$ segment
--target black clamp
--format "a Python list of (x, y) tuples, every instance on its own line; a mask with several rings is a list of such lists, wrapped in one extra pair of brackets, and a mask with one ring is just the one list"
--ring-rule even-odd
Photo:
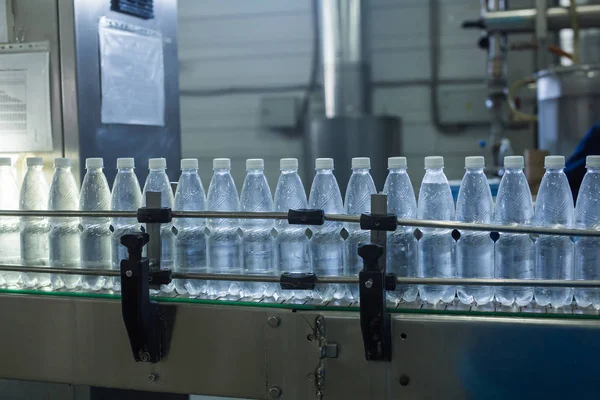
[(154, 208), (142, 207), (137, 210), (137, 218), (139, 223), (168, 223), (172, 222), (172, 210), (166, 207), (162, 208)]
[(288, 212), (288, 223), (294, 225), (323, 225), (325, 221), (325, 215), (323, 210), (313, 209), (300, 209), (296, 210), (290, 209)]
[(368, 243), (358, 245), (358, 255), (363, 258), (364, 268), (359, 273), (360, 319), (363, 342), (367, 361), (391, 361), (392, 351), (391, 328), (391, 316), (386, 307), (386, 290), (393, 290), (395, 286), (395, 275), (391, 274), (387, 276), (384, 270), (379, 267), (379, 259), (384, 253), (384, 247), (377, 244)]
[(166, 284), (171, 281), (170, 276), (171, 271), (159, 271), (150, 274), (148, 258), (142, 258), (142, 250), (149, 240), (149, 234), (139, 233), (123, 235), (120, 241), (128, 250), (128, 259), (122, 260), (120, 265), (121, 279), (121, 296), (122, 314), (135, 360), (138, 361), (155, 363), (161, 360), (167, 353), (170, 335), (167, 322), (168, 320), (166, 310), (162, 309), (156, 302), (150, 300), (149, 287), (151, 281), (155, 284)]
[(381, 214), (363, 213), (360, 217), (360, 228), (363, 230), (391, 231), (395, 231), (398, 225), (397, 218), (395, 214)]
[(317, 282), (317, 276), (313, 273), (294, 273), (284, 272), (280, 277), (280, 286), (282, 290), (314, 290), (315, 286)]

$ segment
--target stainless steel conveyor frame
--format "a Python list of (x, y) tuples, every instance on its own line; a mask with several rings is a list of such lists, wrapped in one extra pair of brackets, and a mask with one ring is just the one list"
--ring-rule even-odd
[[(600, 317), (596, 310), (571, 307), (557, 310), (534, 306), (510, 308), (449, 305), (402, 304), (390, 309), (392, 350), (390, 362), (366, 361), (360, 309), (354, 304), (333, 301), (327, 304), (293, 300), (271, 302), (197, 298), (160, 294), (154, 297), (162, 310), (173, 318), (169, 329), (170, 341), (168, 353), (158, 363), (134, 362), (123, 320), (119, 295), (107, 292), (97, 293), (0, 289), (0, 341), (5, 344), (0, 361), (0, 378), (76, 384), (161, 392), (187, 393), (263, 399), (372, 399), (481, 398), (492, 392), (504, 393), (511, 398), (542, 396), (553, 398), (563, 395), (588, 397), (596, 391), (595, 365), (600, 349)], [(398, 225), (481, 231), (578, 236), (600, 236), (600, 231), (472, 224), (443, 221), (399, 220)], [(600, 281), (584, 281), (408, 278), (397, 277), (398, 284), (513, 285), (600, 288)], [(0, 270), (86, 275), (120, 276), (120, 271), (0, 265)], [(136, 217), (136, 213), (94, 212), (18, 212), (0, 211), (0, 216), (111, 217)], [(287, 218), (287, 213), (252, 213), (172, 212), (173, 218)], [(277, 276), (219, 275), (174, 272), (173, 279), (230, 280), (280, 282)], [(318, 277), (317, 283), (357, 284), (357, 277)], [(325, 215), (325, 220), (359, 223), (359, 216)], [(561, 380), (553, 379), (557, 370), (561, 371)]]

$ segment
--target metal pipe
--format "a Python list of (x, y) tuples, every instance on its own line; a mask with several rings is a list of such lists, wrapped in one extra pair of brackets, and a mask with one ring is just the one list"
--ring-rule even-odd
[[(557, 287), (592, 288), (600, 288), (600, 280), (591, 280), (587, 281), (549, 280), (504, 279), (486, 278), (423, 278), (397, 277), (397, 285), (426, 285), (493, 286)], [(120, 270), (106, 270), (75, 268), (37, 267), (18, 265), (0, 265), (0, 271), (13, 271), (29, 273), (38, 273), (72, 275), (107, 276), (120, 276)], [(280, 277), (276, 275), (251, 275), (229, 274), (185, 273), (172, 272), (172, 278), (176, 279), (238, 281), (243, 282), (257, 282), (280, 283)], [(355, 276), (341, 276), (339, 277), (318, 277), (317, 284), (357, 284), (359, 279)]]
[[(537, 227), (531, 226), (520, 226), (489, 224), (470, 223), (451, 221), (444, 221), (409, 219), (398, 219), (398, 226), (404, 226), (429, 228), (454, 229), (468, 231), (475, 231), (543, 235), (552, 235), (582, 237), (600, 237), (600, 231), (594, 230)], [(205, 211), (180, 211), (172, 213), (174, 218), (254, 219), (287, 219), (288, 214), (284, 212), (227, 212)], [(4, 211), (0, 211), (0, 217), (16, 217), (27, 216), (50, 217), (113, 217), (136, 218), (137, 214), (133, 212), (116, 212), (112, 211), (106, 212), (62, 211)], [(325, 221), (360, 223), (360, 216), (356, 215), (336, 214), (325, 214)]]
[(371, 110), (370, 75), (369, 49), (368, 42), (368, 8), (365, 0), (320, 0), (320, 35), (323, 69), (325, 109), (326, 116), (330, 118), (342, 116), (369, 114)]
[[(537, 9), (522, 9), (520, 10), (498, 11), (488, 12), (483, 18), (484, 24), (488, 32), (520, 33), (531, 32), (535, 32), (536, 27)], [(549, 31), (555, 31), (571, 28), (571, 16), (568, 8), (558, 7), (554, 7), (547, 10), (547, 27)], [(580, 29), (600, 27), (600, 5), (581, 5), (577, 7)]]

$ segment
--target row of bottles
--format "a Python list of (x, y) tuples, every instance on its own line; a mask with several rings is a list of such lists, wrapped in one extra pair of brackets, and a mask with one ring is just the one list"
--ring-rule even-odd
[[(542, 181), (535, 211), (523, 169), (523, 158), (519, 156), (505, 157), (505, 173), (500, 184), (495, 211), (489, 186), (484, 176), (484, 157), (466, 157), (466, 170), (455, 206), (443, 168), (443, 157), (425, 157), (426, 174), (422, 182), (417, 204), (403, 156), (388, 159), (389, 173), (382, 191), (388, 195), (388, 211), (402, 218), (559, 227), (597, 228), (599, 223), (600, 157), (588, 157), (588, 173), (583, 183), (576, 212), (563, 170), (565, 157), (551, 156), (546, 158), (547, 171)], [(177, 218), (161, 227), (162, 251), (161, 266), (181, 271), (275, 275), (281, 272), (314, 272), (319, 276), (357, 275), (363, 264), (357, 253), (358, 244), (369, 240), (369, 232), (360, 230), (358, 224), (327, 221), (323, 226), (311, 227), (311, 238), (306, 233), (306, 227), (290, 225), (284, 220), (214, 218), (210, 219)], [(600, 269), (600, 248), (597, 238), (578, 239), (575, 244), (567, 237), (541, 236), (534, 242), (528, 234), (501, 234), (495, 243), (487, 232), (464, 231), (456, 242), (447, 228), (422, 228), (418, 240), (412, 228), (400, 227), (388, 235), (387, 268), (401, 276), (434, 277), (549, 279), (598, 279)], [(161, 191), (162, 205), (180, 211), (236, 211), (259, 212), (306, 208), (322, 209), (329, 214), (358, 214), (370, 211), (370, 195), (377, 191), (369, 172), (369, 158), (353, 158), (351, 175), (344, 202), (333, 172), (333, 159), (316, 159), (316, 172), (307, 202), (296, 159), (282, 159), (280, 176), (273, 200), (264, 172), (263, 159), (247, 159), (247, 173), (240, 197), (230, 172), (230, 159), (214, 159), (214, 173), (206, 196), (198, 172), (198, 160), (189, 158), (181, 161), (181, 175), (174, 197), (166, 171), (166, 160), (149, 159), (149, 173), (143, 191)], [(61, 267), (80, 264), (83, 268), (116, 269), (127, 252), (119, 242), (120, 235), (140, 231), (136, 218), (22, 218), (2, 217), (0, 221), (0, 262)], [(70, 168), (70, 159), (55, 159), (55, 175), (49, 190), (43, 174), (41, 158), (27, 158), (28, 169), (19, 195), (9, 159), (0, 158), (0, 179), (4, 189), (0, 201), (3, 209), (37, 210), (134, 211), (146, 201), (134, 172), (134, 160), (129, 158), (117, 159), (118, 172), (111, 192), (102, 170), (102, 158), (86, 159), (87, 170), (80, 194)], [(413, 302), (419, 293), (422, 300), (431, 303), (454, 301), (456, 294), (463, 303), (485, 304), (495, 299), (505, 305), (527, 305), (535, 297), (538, 304), (558, 307), (571, 303), (573, 289), (553, 289), (431, 286), (405, 286), (390, 294), (391, 300)], [(181, 280), (163, 289), (196, 295), (202, 293), (251, 297), (274, 296), (277, 290), (276, 284), (215, 282)], [(7, 285), (15, 286), (22, 277), (24, 286), (82, 287), (93, 291), (108, 286), (102, 277), (52, 276), (6, 272), (2, 275)], [(357, 297), (356, 286), (319, 285), (314, 293), (293, 293), (298, 299), (313, 295), (321, 299)], [(575, 290), (575, 297), (580, 305), (600, 307), (600, 291), (593, 289)], [(107, 283), (119, 290), (119, 278)], [(343, 226), (349, 234), (346, 240), (339, 234)]]

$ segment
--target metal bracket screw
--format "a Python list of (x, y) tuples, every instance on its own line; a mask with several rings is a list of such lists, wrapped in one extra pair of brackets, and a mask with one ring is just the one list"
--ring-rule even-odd
[(150, 354), (147, 352), (141, 352), (140, 356), (140, 360), (143, 362), (148, 362), (150, 359)]
[(404, 374), (400, 376), (399, 382), (401, 386), (407, 386), (409, 384), (410, 380), (410, 378), (406, 375)]
[(156, 382), (158, 379), (158, 374), (151, 373), (150, 375), (149, 373), (148, 380), (151, 382)]
[(268, 319), (268, 324), (271, 328), (275, 328), (279, 326), (280, 324), (280, 318), (276, 316), (270, 316)]
[(132, 272), (131, 270), (127, 270), (125, 274), (128, 278), (131, 278), (132, 276)]
[(279, 399), (281, 396), (282, 392), (280, 388), (276, 386), (271, 386), (273, 387), (269, 388), (268, 394), (268, 398), (272, 400)]
[(370, 289), (373, 285), (373, 281), (374, 280), (370, 279), (365, 282), (365, 287)]

